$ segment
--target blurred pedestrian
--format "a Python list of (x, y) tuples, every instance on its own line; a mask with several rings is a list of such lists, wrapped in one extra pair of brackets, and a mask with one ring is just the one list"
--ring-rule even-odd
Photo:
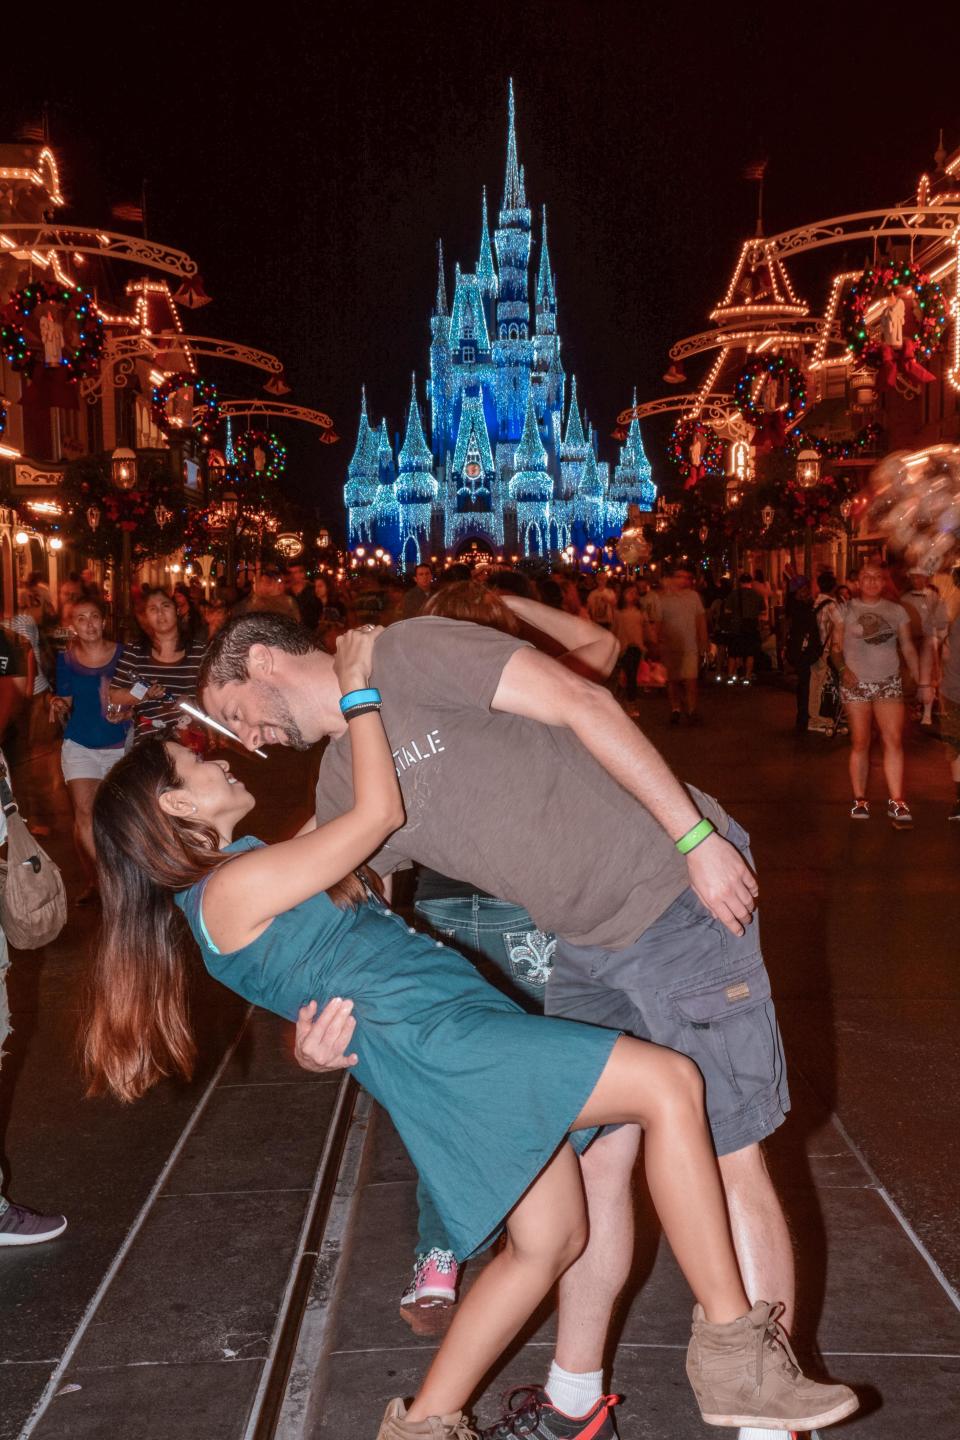
[(262, 568), (255, 580), (251, 594), (235, 608), (234, 614), (261, 612), (276, 613), (300, 622), (300, 610), (294, 598), (286, 592), (283, 572), (278, 565), (271, 563)]
[(867, 562), (859, 574), (860, 597), (847, 605), (834, 632), (833, 653), (840, 676), (841, 693), (851, 731), (850, 777), (854, 800), (850, 813), (853, 819), (866, 820), (870, 815), (867, 794), (872, 727), (875, 721), (883, 747), (883, 767), (888, 789), (887, 815), (896, 828), (909, 828), (913, 818), (903, 792), (904, 761), (902, 740), (905, 711), (900, 670), (902, 659), (916, 684), (919, 680), (919, 657), (911, 635), (911, 619), (903, 606), (884, 597), (887, 575), (879, 563)]
[(797, 675), (795, 729), (805, 733), (810, 723), (809, 699), (812, 668), (820, 658), (822, 648), (813, 605), (811, 589), (807, 577), (796, 574), (789, 579), (785, 616), (786, 629), (785, 658)]
[(309, 579), (306, 566), (302, 561), (292, 561), (287, 565), (286, 580), (288, 593), (297, 605), (301, 622), (309, 629), (315, 630), (321, 618), (320, 604), (314, 588)]
[(933, 728), (933, 710), (939, 682), (939, 660), (940, 648), (948, 630), (947, 610), (936, 588), (931, 587), (929, 575), (923, 570), (912, 570), (907, 573), (907, 587), (900, 597), (900, 602), (910, 617), (912, 638), (919, 655), (919, 686), (917, 698), (921, 726)]
[(689, 724), (700, 723), (697, 702), (698, 679), (701, 656), (706, 653), (708, 642), (705, 612), (701, 598), (693, 586), (693, 573), (682, 565), (674, 571), (661, 595), (660, 657), (666, 669), (671, 725), (678, 725), (685, 711)]
[(638, 695), (637, 674), (640, 663), (646, 652), (649, 636), (649, 628), (646, 616), (640, 602), (639, 590), (635, 584), (628, 584), (623, 587), (613, 619), (613, 633), (619, 645), (619, 665), (625, 690), (625, 697), (628, 708), (635, 709)]
[(402, 604), (402, 619), (413, 618), (420, 614), (433, 589), (434, 578), (432, 570), (429, 564), (422, 562), (415, 567), (414, 576), (414, 585), (406, 592)]
[(52, 702), (54, 713), (64, 725), (61, 765), (74, 816), (74, 843), (88, 884), (76, 902), (83, 905), (96, 897), (96, 861), (92, 825), (93, 802), (99, 785), (123, 754), (131, 725), (118, 705), (109, 703), (109, 690), (124, 647), (104, 635), (106, 612), (102, 601), (89, 595), (75, 604), (72, 616), (74, 638), (70, 646), (57, 658), (56, 695)]
[(597, 584), (588, 597), (586, 608), (589, 620), (607, 630), (612, 630), (618, 595), (611, 578), (607, 573), (601, 571), (597, 578)]
[(812, 605), (820, 640), (820, 655), (811, 668), (809, 694), (809, 713), (808, 728), (812, 731), (831, 736), (841, 729), (846, 732), (846, 725), (841, 726), (841, 706), (839, 690), (839, 677), (832, 660), (833, 638), (834, 632), (841, 621), (841, 609), (835, 598), (837, 586), (836, 576), (832, 571), (824, 570), (817, 577), (818, 594)]
[(727, 685), (736, 685), (739, 679), (746, 688), (752, 684), (755, 666), (761, 643), (760, 621), (764, 605), (763, 597), (756, 589), (749, 573), (742, 573), (722, 604), (721, 623), (727, 639)]
[[(947, 748), (950, 764), (951, 776), (956, 789), (955, 803), (948, 816), (950, 822), (960, 822), (960, 604), (947, 606), (954, 614), (949, 624), (944, 651), (940, 693), (940, 737)], [(960, 567), (955, 567), (950, 574), (954, 590), (960, 601)]]

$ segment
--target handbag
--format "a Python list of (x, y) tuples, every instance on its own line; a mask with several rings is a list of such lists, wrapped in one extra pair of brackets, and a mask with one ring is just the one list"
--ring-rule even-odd
[(67, 919), (67, 899), (61, 872), (28, 830), (10, 787), (5, 759), (0, 752), (0, 805), (7, 820), (7, 860), (0, 863), (0, 925), (11, 944), (19, 949), (36, 949), (52, 942), (62, 931)]

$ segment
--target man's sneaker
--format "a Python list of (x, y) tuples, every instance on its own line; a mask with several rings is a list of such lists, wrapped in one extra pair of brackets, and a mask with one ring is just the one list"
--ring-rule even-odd
[(960, 800), (958, 800), (953, 809), (948, 814), (948, 821), (960, 821)]
[(67, 1219), (62, 1215), (43, 1215), (11, 1202), (0, 1216), (0, 1246), (18, 1246), (38, 1244), (51, 1240), (62, 1234), (67, 1227)]
[(412, 1422), (406, 1418), (406, 1409), (401, 1399), (395, 1398), (388, 1403), (376, 1440), (477, 1440), (477, 1432), (468, 1426), (461, 1411), (453, 1412), (447, 1415), (431, 1417), (424, 1421)]
[(912, 827), (913, 817), (908, 805), (905, 801), (890, 799), (888, 803), (887, 814), (895, 829), (904, 829)]
[(401, 1299), (401, 1308), (415, 1307), (420, 1308), (448, 1307), (455, 1304), (458, 1267), (452, 1252), (434, 1248), (416, 1260), (411, 1281)]
[(524, 1440), (618, 1440), (611, 1408), (620, 1401), (618, 1396), (602, 1396), (586, 1414), (580, 1417), (570, 1417), (555, 1407), (542, 1387), (517, 1387), (504, 1396), (505, 1412), (494, 1425), (479, 1432), (480, 1440), (513, 1440), (522, 1436)]
[(850, 813), (851, 818), (858, 820), (868, 820), (870, 816), (869, 803), (867, 799), (863, 798), (856, 798), (852, 806)]
[(743, 1318), (725, 1324), (707, 1323), (702, 1306), (696, 1305), (686, 1369), (705, 1423), (715, 1426), (807, 1430), (835, 1423), (857, 1410), (859, 1402), (854, 1392), (844, 1385), (818, 1383), (802, 1375), (787, 1337), (776, 1319), (783, 1306), (759, 1301)]

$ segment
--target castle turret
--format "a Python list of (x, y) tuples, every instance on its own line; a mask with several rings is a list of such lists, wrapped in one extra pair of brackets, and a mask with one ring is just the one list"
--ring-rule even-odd
[(344, 498), (348, 513), (348, 535), (350, 544), (362, 543), (373, 538), (372, 526), (374, 522), (373, 509), (378, 480), (377, 436), (369, 427), (365, 386), (362, 390), (361, 411), (356, 446), (348, 468), (348, 479), (344, 489)]
[(518, 163), (513, 82), (509, 83), (507, 160), (503, 204), (495, 237), (499, 275), (495, 353), (499, 373), (497, 401), (499, 438), (501, 442), (519, 441), (523, 426), (533, 351), (530, 342), (530, 320), (528, 271), (531, 243), (531, 214), (526, 202), (524, 174)]
[(484, 187), (482, 198), (482, 218), (481, 241), (476, 275), (479, 292), (483, 301), (488, 332), (494, 335), (496, 323), (496, 303), (499, 287), (495, 266), (489, 228), (486, 187)]
[(443, 243), (441, 239), (438, 243), (438, 278), (435, 305), (431, 323), (430, 379), (427, 392), (431, 402), (431, 431), (434, 456), (442, 463), (448, 448), (448, 436), (452, 422), (451, 412), (451, 389), (450, 320), (448, 308), (444, 269)]
[(428, 550), (433, 512), (438, 493), (438, 484), (432, 473), (432, 455), (424, 436), (416, 392), (416, 378), (414, 374), (405, 437), (399, 455), (399, 475), (396, 486), (398, 511), (399, 555), (402, 563), (407, 566), (416, 564)]

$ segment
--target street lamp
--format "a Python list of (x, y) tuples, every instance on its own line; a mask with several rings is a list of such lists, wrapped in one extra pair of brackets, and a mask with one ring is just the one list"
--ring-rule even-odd
[(800, 452), (797, 457), (797, 480), (802, 488), (812, 488), (816, 486), (820, 478), (821, 462), (820, 455), (816, 450), (808, 448)]
[(137, 478), (137, 456), (133, 450), (125, 446), (119, 446), (112, 452), (111, 461), (111, 472), (114, 485), (122, 491), (129, 491), (135, 486)]
[(761, 512), (761, 518), (764, 529), (769, 530), (773, 523), (775, 518), (775, 510), (771, 505), (765, 505)]
[[(814, 488), (819, 482), (821, 465), (820, 456), (816, 450), (808, 448), (799, 452), (797, 459), (797, 479), (800, 486), (806, 489)], [(804, 573), (809, 581), (812, 566), (813, 530), (808, 525), (804, 532)]]

